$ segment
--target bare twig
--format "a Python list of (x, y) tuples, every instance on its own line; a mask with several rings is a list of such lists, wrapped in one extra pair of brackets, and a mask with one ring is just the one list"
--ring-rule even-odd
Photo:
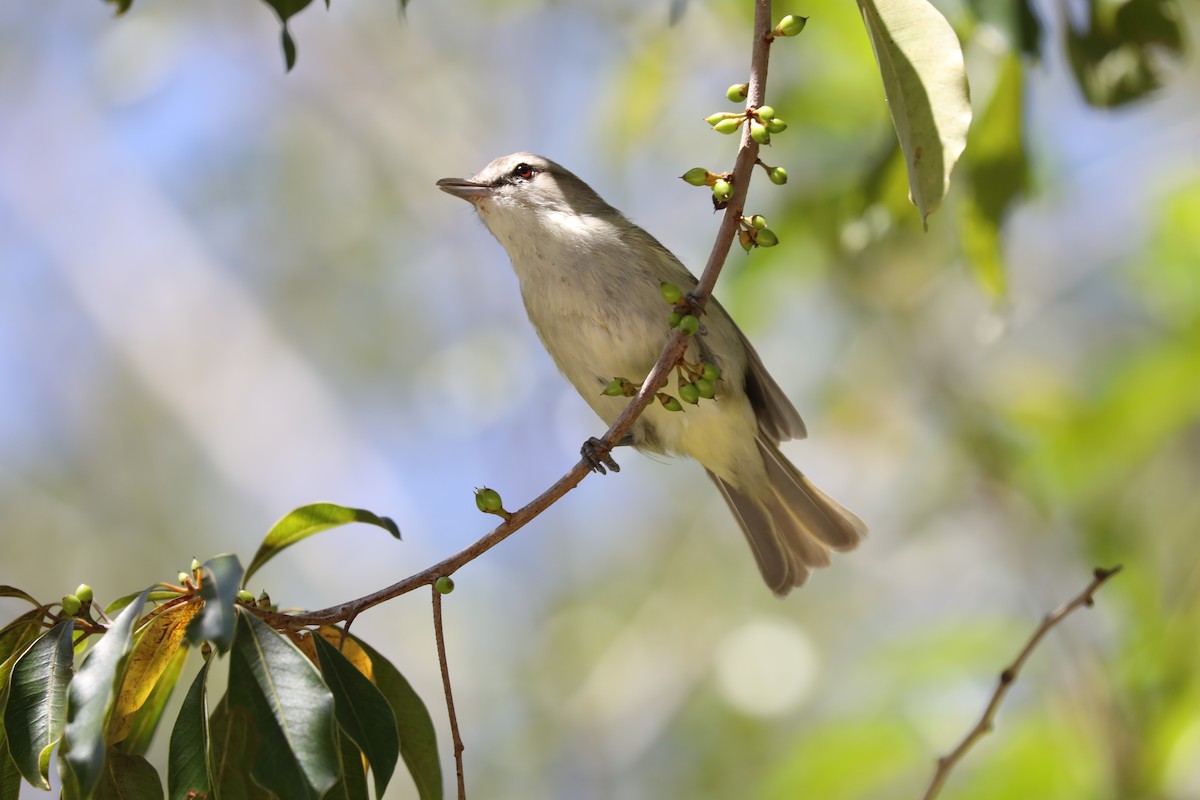
[(465, 777), (462, 757), (464, 746), (461, 738), (453, 699), (444, 639), (442, 616), (442, 595), (435, 586), (431, 587), (432, 595), (433, 618), (436, 644), (452, 736), (457, 776), (458, 800), (466, 800)]
[(1016, 658), (1000, 675), (998, 684), (980, 719), (953, 751), (938, 760), (935, 773), (922, 799), (933, 800), (939, 793), (951, 770), (977, 741), (992, 730), (997, 710), (1031, 653), (1047, 633), (1078, 608), (1092, 606), (1094, 602), (1094, 593), (1108, 580), (1121, 571), (1122, 567), (1118, 565), (1110, 569), (1096, 568), (1093, 573), (1093, 580), (1081, 593), (1053, 612), (1045, 616)]
[[(276, 628), (334, 624), (424, 585), (432, 585), (440, 576), (447, 576), (497, 545), (536, 517), (580, 483), (591, 471), (588, 463), (582, 460), (539, 496), (515, 512), (505, 521), (463, 550), (426, 569), (369, 595), (321, 610), (295, 614), (284, 614), (262, 610), (251, 610)], [(750, 137), (748, 124), (742, 130), (741, 144), (730, 180), (733, 189), (704, 270), (691, 300), (701, 309), (710, 296), (737, 232), (759, 147)], [(671, 372), (682, 360), (688, 341), (686, 334), (675, 332), (670, 338), (655, 366), (646, 377), (639, 392), (600, 440), (603, 446), (611, 449), (622, 439), (668, 379)], [(770, 0), (756, 0), (747, 107), (758, 108), (764, 100), (772, 28)]]

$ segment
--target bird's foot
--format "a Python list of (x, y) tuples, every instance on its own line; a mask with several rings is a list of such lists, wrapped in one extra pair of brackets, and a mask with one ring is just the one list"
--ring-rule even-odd
[(582, 458), (592, 470), (601, 474), (607, 474), (605, 467), (615, 473), (620, 471), (620, 467), (611, 456), (611, 450), (599, 438), (591, 437), (583, 445), (580, 452)]

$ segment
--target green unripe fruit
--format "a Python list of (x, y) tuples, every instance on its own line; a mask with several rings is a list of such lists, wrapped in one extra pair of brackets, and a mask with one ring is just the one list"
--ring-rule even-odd
[(475, 496), (478, 509), (485, 513), (493, 513), (502, 510), (503, 506), (502, 499), (498, 492), (489, 488), (485, 487), (477, 491)]
[(708, 381), (713, 382), (719, 380), (721, 374), (719, 369), (716, 365), (708, 363), (702, 364), (701, 373), (703, 378)]
[(705, 120), (711, 126), (715, 126), (719, 123), (736, 117), (736, 115), (732, 115), (726, 112), (718, 112), (706, 117)]
[(74, 594), (82, 604), (87, 604), (92, 602), (94, 598), (92, 587), (86, 583), (82, 583), (77, 588)]
[(765, 125), (757, 122), (752, 122), (750, 128), (751, 138), (757, 143), (761, 145), (768, 145), (770, 142), (770, 135)]
[(661, 404), (666, 410), (674, 412), (682, 411), (682, 406), (677, 398), (664, 393), (658, 393), (657, 398)]
[(757, 232), (756, 243), (762, 247), (772, 247), (778, 244), (778, 237), (769, 229), (765, 228)]
[(694, 405), (698, 403), (700, 396), (698, 387), (693, 383), (681, 383), (678, 388), (680, 400)]
[(687, 170), (681, 177), (683, 180), (693, 186), (702, 186), (707, 184), (710, 173), (705, 168), (698, 167)]
[[(619, 378), (615, 378), (603, 390), (602, 395), (615, 397), (624, 395), (624, 379)], [(479, 497), (477, 493), (477, 504), (479, 501)], [(484, 511), (487, 510), (481, 507), (480, 510)]]
[(713, 125), (713, 129), (718, 132), (724, 134), (733, 134), (739, 129), (744, 119), (743, 117), (736, 117), (721, 120)]
[(774, 167), (768, 171), (769, 178), (774, 185), (782, 185), (786, 184), (788, 178), (786, 169), (782, 167)]
[(257, 607), (261, 609), (270, 609), (272, 605), (270, 598), (267, 592), (264, 589), (260, 594), (256, 600)]
[(236, 598), (240, 602), (247, 605), (254, 605), (255, 599), (252, 593), (247, 590), (243, 589), (238, 591)]
[(727, 99), (735, 103), (743, 103), (747, 98), (749, 87), (746, 83), (731, 85), (728, 89), (726, 95)]
[(180, 585), (184, 585), (191, 580), (191, 574), (186, 572), (180, 572), (177, 576), (177, 581)]
[(682, 290), (676, 285), (667, 281), (660, 282), (660, 291), (663, 298), (668, 304), (674, 305), (678, 303), (682, 297)]
[(715, 397), (715, 385), (712, 381), (705, 378), (698, 378), (693, 384), (697, 390), (699, 398), (712, 399)]
[(684, 315), (678, 312), (672, 312), (668, 317), (668, 323), (670, 328), (677, 328)]
[(787, 129), (788, 126), (786, 122), (779, 118), (772, 118), (765, 123), (768, 132), (774, 134), (780, 133)]
[(773, 31), (778, 35), (788, 37), (794, 36), (802, 32), (806, 25), (807, 17), (792, 15), (787, 15), (781, 19)]
[(748, 231), (744, 229), (740, 229), (738, 232), (738, 239), (740, 244), (747, 253), (752, 249), (753, 243)]
[(72, 617), (79, 613), (82, 607), (80, 599), (75, 594), (69, 594), (62, 597), (62, 612), (64, 616)]
[(449, 576), (441, 576), (436, 580), (434, 585), (437, 592), (443, 595), (447, 595), (453, 591), (455, 587), (454, 581)]
[(699, 329), (699, 320), (693, 315), (689, 314), (682, 317), (678, 325), (678, 330), (686, 335), (694, 335)]
[(754, 215), (749, 219), (749, 223), (753, 228), (760, 229), (765, 228), (767, 223), (764, 216), (760, 215)]
[(191, 562), (190, 569), (193, 573), (198, 571), (201, 567), (200, 563), (197, 559), (193, 558)]
[(768, 105), (764, 105), (755, 110), (755, 114), (758, 118), (760, 120), (765, 123), (774, 117), (775, 113), (774, 108)]
[(726, 202), (731, 198), (733, 192), (732, 185), (727, 181), (723, 179), (718, 179), (713, 183), (712, 190), (715, 201), (723, 203)]

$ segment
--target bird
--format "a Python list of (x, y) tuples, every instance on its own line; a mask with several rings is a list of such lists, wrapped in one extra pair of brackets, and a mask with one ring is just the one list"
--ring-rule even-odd
[[(699, 281), (665, 246), (602, 199), (587, 183), (554, 161), (532, 153), (519, 152), (497, 158), (469, 179), (445, 178), (435, 184), (444, 192), (471, 203), (482, 222), (509, 255), (528, 317), (556, 366), (603, 421), (611, 426), (629, 400), (604, 391), (616, 379), (641, 382), (657, 362), (671, 332), (661, 287), (664, 281), (691, 295)], [(656, 402), (647, 407), (623, 442), (643, 452), (690, 456), (704, 467), (743, 531), (766, 586), (780, 598), (805, 582), (813, 569), (831, 565), (830, 553), (854, 550), (868, 533), (864, 522), (819, 489), (779, 451), (780, 442), (807, 437), (803, 420), (738, 326), (714, 297), (705, 306), (700, 329), (690, 337), (685, 362), (714, 365), (719, 373), (715, 397), (675, 412)], [(620, 469), (594, 438), (580, 451), (595, 470)], [(678, 397), (679, 370), (673, 370), (664, 392)]]

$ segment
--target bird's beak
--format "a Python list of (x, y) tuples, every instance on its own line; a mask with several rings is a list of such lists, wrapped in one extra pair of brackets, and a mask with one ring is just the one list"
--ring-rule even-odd
[(452, 178), (446, 178), (437, 181), (438, 188), (449, 194), (471, 202), (490, 196), (494, 192), (494, 187), (464, 179)]

